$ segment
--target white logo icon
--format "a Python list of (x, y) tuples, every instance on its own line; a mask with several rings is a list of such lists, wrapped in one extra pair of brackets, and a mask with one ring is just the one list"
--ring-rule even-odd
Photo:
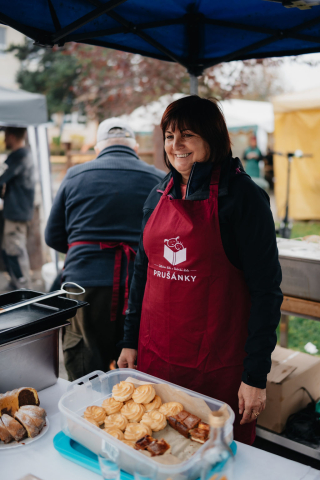
[(181, 237), (177, 236), (179, 237), (164, 240), (165, 245), (164, 246), (164, 257), (169, 263), (173, 265), (177, 265), (185, 261), (186, 261), (186, 247), (185, 249), (183, 245), (179, 239)]

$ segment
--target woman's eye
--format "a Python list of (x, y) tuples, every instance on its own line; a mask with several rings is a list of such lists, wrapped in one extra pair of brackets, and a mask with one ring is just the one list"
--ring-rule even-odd
[(169, 135), (165, 137), (166, 141), (167, 139), (171, 139), (174, 137)]
[(185, 137), (191, 137), (194, 135), (190, 134), (185, 133), (185, 134), (182, 135)]

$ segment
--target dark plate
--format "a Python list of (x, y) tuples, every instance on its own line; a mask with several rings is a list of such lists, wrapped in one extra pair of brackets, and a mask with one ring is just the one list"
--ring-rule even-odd
[[(4, 313), (0, 315), (0, 345), (6, 344), (15, 340), (60, 327), (69, 324), (68, 320), (74, 316), (78, 308), (88, 305), (89, 303), (67, 298), (63, 296), (58, 296), (51, 298)], [(0, 295), (0, 307), (12, 305), (23, 300), (30, 299), (44, 294), (36, 291), (22, 289)]]

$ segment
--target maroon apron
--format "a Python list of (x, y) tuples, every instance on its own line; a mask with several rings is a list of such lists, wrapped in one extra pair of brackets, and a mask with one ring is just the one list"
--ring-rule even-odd
[(121, 276), (121, 270), (122, 252), (124, 252), (126, 256), (127, 260), (127, 273), (126, 275), (125, 286), (124, 305), (122, 314), (125, 315), (126, 311), (128, 307), (129, 287), (129, 262), (135, 260), (136, 253), (132, 247), (127, 244), (123, 242), (108, 242), (86, 241), (78, 241), (68, 244), (68, 249), (80, 245), (100, 245), (100, 250), (109, 249), (115, 249), (115, 257), (114, 268), (113, 285), (112, 298), (111, 311), (111, 315), (110, 320), (115, 321), (117, 317), (118, 306), (119, 300), (120, 284)]
[(225, 254), (221, 239), (218, 212), (218, 189), (220, 170), (215, 170), (212, 174), (209, 199), (199, 201), (192, 201), (172, 199), (168, 194), (173, 185), (172, 178), (144, 229), (143, 242), (145, 251), (149, 261), (147, 279), (143, 302), (140, 328), (137, 365), (139, 370), (203, 394), (228, 403), (234, 411), (236, 416), (234, 428), (235, 439), (251, 445), (255, 437), (255, 422), (241, 426), (238, 403), (238, 392), (241, 382), (245, 352), (245, 344), (248, 334), (248, 322), (251, 303), (248, 288), (245, 282), (243, 273), (231, 264)]

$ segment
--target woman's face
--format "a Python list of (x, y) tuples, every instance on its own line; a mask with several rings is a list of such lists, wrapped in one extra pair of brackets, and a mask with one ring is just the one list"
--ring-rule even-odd
[(165, 133), (165, 150), (170, 162), (177, 171), (182, 175), (183, 183), (187, 183), (192, 167), (195, 162), (204, 162), (208, 160), (210, 155), (210, 149), (208, 144), (202, 137), (190, 130), (186, 129), (181, 131), (177, 129), (174, 130), (169, 126)]

